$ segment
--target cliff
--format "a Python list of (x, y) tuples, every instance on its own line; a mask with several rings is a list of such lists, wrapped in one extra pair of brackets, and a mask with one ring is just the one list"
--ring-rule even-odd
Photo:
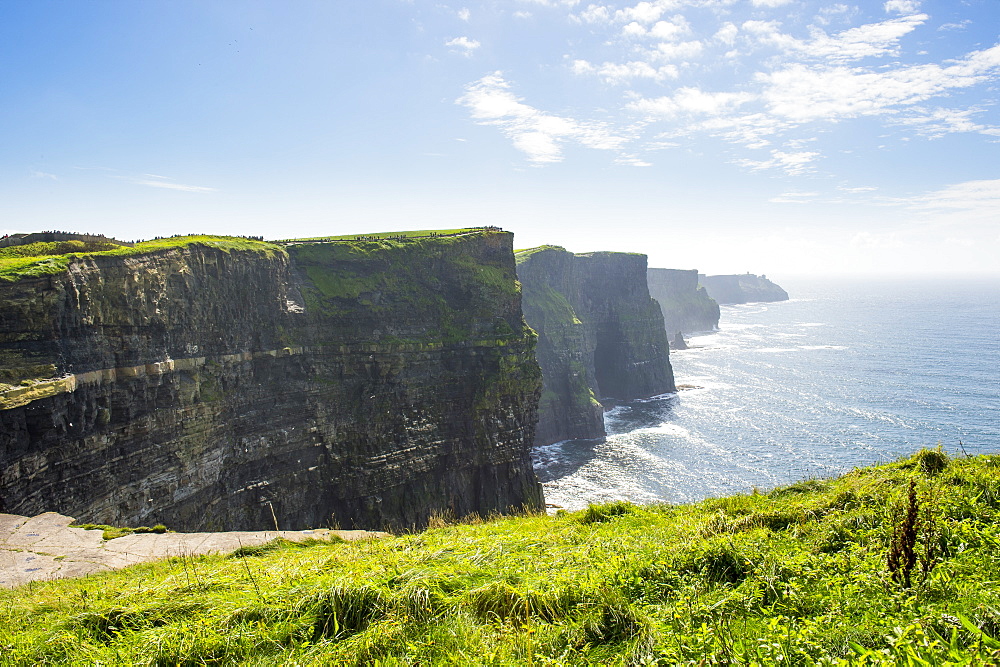
[(536, 353), (544, 382), (534, 443), (541, 445), (572, 438), (591, 438), (604, 436), (602, 399), (638, 399), (675, 390), (667, 340), (658, 304), (649, 296), (646, 280), (646, 256), (638, 254), (599, 252), (576, 255), (554, 245), (517, 252), (517, 269), (523, 292), (523, 308), (526, 321), (538, 334)]
[(659, 303), (663, 316), (666, 331), (672, 336), (679, 332), (688, 333), (713, 330), (718, 328), (720, 313), (719, 305), (698, 282), (698, 270), (685, 270), (650, 268), (646, 271), (650, 295)]
[(529, 460), (541, 376), (533, 355), (535, 337), (522, 321), (510, 233), (485, 230), (450, 236), (275, 244), (233, 239), (175, 239), (106, 252), (64, 256), (0, 272), (0, 510), (27, 515), (54, 510), (86, 522), (126, 525), (164, 524), (181, 530), (295, 528), (336, 524), (344, 528), (425, 526), (430, 513), (468, 514), (541, 507), (543, 497)]
[(699, 281), (711, 297), (720, 304), (738, 304), (756, 302), (768, 302), (788, 300), (789, 296), (786, 291), (776, 284), (770, 281), (764, 276), (759, 276), (748, 274), (733, 275), (699, 276)]

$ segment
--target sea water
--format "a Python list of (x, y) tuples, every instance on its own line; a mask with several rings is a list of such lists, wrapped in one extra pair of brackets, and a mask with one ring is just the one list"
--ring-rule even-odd
[(855, 467), (895, 460), (922, 448), (940, 446), (951, 455), (1000, 452), (1000, 278), (778, 279), (793, 298), (785, 302), (723, 306), (719, 331), (689, 337), (690, 349), (670, 353), (677, 384), (693, 387), (669, 395), (622, 404), (605, 413), (607, 439), (573, 440), (535, 449), (534, 461), (549, 503), (570, 509), (617, 499), (639, 502), (682, 502), (784, 485), (802, 479), (838, 475)]

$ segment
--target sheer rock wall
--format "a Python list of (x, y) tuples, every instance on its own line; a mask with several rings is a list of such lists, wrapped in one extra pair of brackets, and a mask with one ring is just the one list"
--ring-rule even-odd
[(659, 305), (650, 297), (646, 281), (646, 256), (638, 254), (606, 252), (574, 254), (558, 247), (548, 246), (517, 253), (518, 275), (523, 287), (525, 320), (539, 335), (536, 353), (542, 370), (544, 384), (534, 444), (541, 445), (566, 439), (603, 437), (604, 433), (602, 401), (635, 399), (675, 391), (667, 340)]
[(197, 244), (129, 257), (95, 255), (75, 261), (63, 273), (0, 283), (0, 378), (8, 389), (0, 394), (0, 510), (27, 515), (54, 510), (94, 524), (165, 525), (177, 530), (298, 528), (328, 526), (375, 528), (423, 526), (432, 513), (468, 514), (541, 507), (544, 501), (529, 459), (541, 381), (533, 353), (535, 337), (522, 319), (510, 233), (486, 231), (459, 236), (389, 241), (306, 243), (259, 251), (225, 250)]

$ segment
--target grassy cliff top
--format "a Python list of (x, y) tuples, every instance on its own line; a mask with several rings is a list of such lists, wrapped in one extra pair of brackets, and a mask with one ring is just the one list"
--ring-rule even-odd
[(83, 579), (58, 581), (0, 592), (0, 647), (6, 664), (538, 664), (712, 664), (883, 665), (996, 664), (1000, 656), (1000, 456), (955, 459), (926, 450), (898, 463), (857, 470), (834, 480), (808, 480), (764, 494), (754, 493), (682, 505), (605, 504), (580, 512), (474, 521), (366, 543), (271, 544), (226, 556), (179, 558)]
[(0, 249), (0, 281), (15, 281), (22, 278), (56, 274), (65, 270), (74, 259), (99, 256), (133, 256), (147, 254), (169, 249), (197, 245), (212, 247), (226, 251), (247, 250), (270, 254), (285, 252), (280, 246), (267, 242), (238, 237), (191, 235), (140, 242), (132, 246), (118, 245), (111, 241), (92, 243), (74, 240), (68, 241), (40, 242)]
[(288, 239), (278, 241), (274, 243), (298, 243), (344, 241), (404, 240), (409, 239), (448, 237), (480, 232), (501, 232), (500, 228), (492, 227), (473, 227), (441, 230), (417, 230), (358, 234)]
[(537, 247), (525, 249), (519, 249), (515, 250), (515, 258), (518, 264), (524, 261), (533, 255), (540, 252), (552, 250), (552, 251), (567, 252), (566, 249), (560, 246), (552, 245), (543, 245)]

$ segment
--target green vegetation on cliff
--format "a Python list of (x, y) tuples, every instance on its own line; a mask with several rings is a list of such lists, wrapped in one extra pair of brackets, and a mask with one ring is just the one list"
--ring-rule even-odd
[(0, 280), (15, 281), (20, 279), (62, 273), (73, 260), (104, 256), (136, 256), (195, 245), (217, 248), (227, 252), (234, 251), (253, 251), (266, 254), (284, 254), (284, 249), (272, 243), (239, 237), (193, 235), (144, 241), (131, 246), (117, 245), (112, 242), (90, 243), (76, 240), (53, 242), (40, 242), (0, 249)]
[[(452, 343), (477, 339), (494, 339), (499, 343), (524, 336), (522, 323), (493, 318), (497, 304), (514, 302), (520, 298), (520, 288), (509, 262), (509, 251), (502, 251), (510, 235), (502, 230), (447, 230), (435, 233), (419, 232), (397, 238), (394, 234), (342, 237), (316, 241), (290, 243), (287, 247), (295, 266), (309, 278), (302, 291), (308, 312), (334, 318), (356, 311), (359, 305), (364, 307), (366, 315), (380, 320), (383, 342), (418, 342), (430, 340)], [(491, 322), (490, 330), (481, 329), (484, 322)]]
[(764, 494), (741, 495), (688, 505), (635, 506), (618, 502), (560, 515), (493, 519), (364, 543), (287, 545), (224, 556), (173, 559), (85, 579), (52, 582), (0, 593), (0, 651), (6, 664), (445, 664), (534, 665), (625, 664), (956, 665), (995, 664), (1000, 657), (1000, 455), (950, 460), (938, 451), (923, 451), (899, 463), (856, 470), (835, 480), (808, 480)]

